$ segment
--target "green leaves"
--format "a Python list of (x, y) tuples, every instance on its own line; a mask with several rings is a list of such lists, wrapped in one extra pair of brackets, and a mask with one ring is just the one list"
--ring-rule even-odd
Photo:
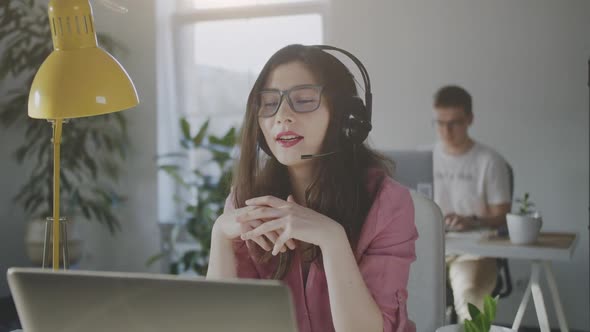
[(166, 252), (163, 252), (156, 254), (148, 258), (147, 263), (146, 261), (146, 266), (150, 267), (152, 265), (156, 262), (165, 257), (167, 253)]
[(488, 295), (484, 299), (484, 312), (482, 313), (476, 306), (471, 303), (468, 303), (468, 310), (472, 320), (464, 320), (464, 328), (465, 332), (488, 332), (495, 317), (496, 313), (497, 298), (495, 299)]
[(474, 305), (470, 303), (468, 303), (468, 310), (471, 317), (473, 319), (477, 318), (481, 313), (479, 309)]
[(497, 299), (495, 299), (490, 296), (486, 296), (484, 299), (484, 314), (491, 323), (495, 319), (496, 313)]
[(184, 118), (183, 117), (180, 121), (181, 130), (185, 140), (189, 140), (191, 139), (190, 130), (190, 125), (186, 119)]
[(480, 332), (480, 331), (474, 322), (467, 320), (464, 323), (464, 331), (467, 332)]
[(206, 134), (209, 126), (209, 120), (207, 120), (201, 127), (198, 132), (196, 136), (192, 139), (194, 146), (198, 146), (201, 145)]
[[(190, 250), (186, 252), (176, 261), (171, 264), (170, 271), (176, 274), (189, 270), (193, 270), (203, 276), (207, 270), (211, 240), (210, 236), (212, 227), (216, 219), (223, 211), (224, 202), (230, 190), (232, 174), (232, 160), (231, 152), (236, 143), (236, 128), (231, 128), (220, 137), (211, 133), (209, 119), (200, 126), (193, 137), (190, 123), (186, 118), (182, 118), (179, 123), (182, 136), (180, 142), (180, 151), (159, 156), (160, 163), (159, 168), (171, 177), (186, 192), (176, 197), (176, 203), (180, 205), (185, 214), (184, 227), (198, 245), (198, 249)], [(161, 256), (155, 255), (154, 260)]]
[(210, 142), (212, 144), (220, 145), (226, 147), (232, 147), (235, 145), (236, 141), (236, 129), (232, 127), (228, 131), (222, 138), (219, 138), (212, 135), (208, 137)]
[(0, 44), (3, 51), (0, 54), (0, 79), (4, 79), (7, 76), (17, 77), (24, 72), (32, 71), (30, 75), (34, 74), (40, 63), (50, 54), (53, 49), (51, 41), (51, 35), (46, 6), (37, 4), (28, 0), (11, 0), (0, 6)]
[(532, 213), (534, 209), (532, 209), (535, 205), (534, 203), (529, 200), (530, 196), (531, 195), (527, 192), (526, 191), (523, 198), (516, 199), (515, 202), (519, 204), (519, 206), (518, 210), (520, 215), (528, 215)]
[(179, 174), (180, 170), (178, 165), (161, 165), (160, 164), (159, 169), (164, 171), (175, 180), (175, 182), (181, 185), (186, 188), (189, 188), (189, 185), (185, 182), (184, 178)]

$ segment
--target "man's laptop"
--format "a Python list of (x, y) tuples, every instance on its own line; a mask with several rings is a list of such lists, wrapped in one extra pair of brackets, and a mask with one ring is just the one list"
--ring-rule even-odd
[(137, 332), (179, 332), (198, 331), (215, 332), (228, 331), (297, 332), (289, 289), (277, 281), (247, 280), (243, 279), (231, 281), (209, 281), (199, 277), (187, 278), (165, 275), (84, 271), (55, 271), (27, 268), (9, 268), (8, 281), (24, 331), (29, 332)]
[(395, 163), (394, 179), (398, 182), (409, 188), (413, 189), (430, 199), (433, 199), (433, 159), (431, 150), (390, 150), (381, 152), (386, 156), (392, 159)]

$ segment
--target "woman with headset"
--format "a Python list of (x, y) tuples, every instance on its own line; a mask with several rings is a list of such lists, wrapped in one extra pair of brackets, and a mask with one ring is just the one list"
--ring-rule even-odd
[[(410, 265), (415, 259), (415, 241), (418, 237), (414, 222), (414, 209), (409, 191), (390, 178), (387, 161), (363, 143), (371, 128), (371, 94), (368, 74), (358, 59), (346, 51), (328, 46), (289, 45), (276, 52), (264, 66), (250, 93), (241, 134), (240, 153), (233, 179), (232, 191), (226, 202), (224, 213), (216, 220), (213, 229), (208, 278), (227, 278), (232, 277), (282, 280), (290, 287), (296, 310), (296, 317), (300, 331), (415, 331), (415, 326), (406, 313), (407, 285)], [(354, 77), (344, 64), (325, 50), (333, 50), (343, 53), (359, 66), (366, 90), (365, 104), (357, 95)]]

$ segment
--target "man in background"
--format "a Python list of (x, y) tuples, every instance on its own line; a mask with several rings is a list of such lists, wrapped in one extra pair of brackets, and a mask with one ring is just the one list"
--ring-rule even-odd
[[(494, 228), (503, 227), (506, 223), (506, 215), (511, 209), (511, 187), (507, 163), (495, 150), (472, 139), (467, 131), (474, 121), (471, 95), (460, 86), (444, 86), (434, 96), (434, 123), (440, 139), (435, 145), (433, 152), (434, 184), (434, 199), (443, 212), (446, 230), (461, 232), (483, 227)], [(472, 303), (482, 309), (484, 296), (491, 294), (495, 287), (497, 275), (496, 259), (466, 255), (447, 257), (448, 277), (453, 293), (455, 310), (461, 323), (470, 318), (467, 303)]]

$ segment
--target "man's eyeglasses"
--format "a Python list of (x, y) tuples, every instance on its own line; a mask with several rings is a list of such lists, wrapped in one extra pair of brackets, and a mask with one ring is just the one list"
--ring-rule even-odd
[(432, 125), (440, 128), (445, 127), (450, 129), (451, 130), (457, 127), (463, 126), (466, 122), (466, 120), (464, 119), (459, 119), (447, 121), (439, 120), (438, 119), (434, 119), (433, 121), (432, 119)]
[(312, 112), (318, 109), (321, 103), (321, 98), (323, 86), (319, 85), (299, 85), (287, 90), (269, 89), (262, 90), (257, 97), (258, 116), (263, 117), (271, 117), (275, 115), (283, 102), (284, 97), (286, 97), (288, 104), (294, 112), (301, 113), (305, 113)]

